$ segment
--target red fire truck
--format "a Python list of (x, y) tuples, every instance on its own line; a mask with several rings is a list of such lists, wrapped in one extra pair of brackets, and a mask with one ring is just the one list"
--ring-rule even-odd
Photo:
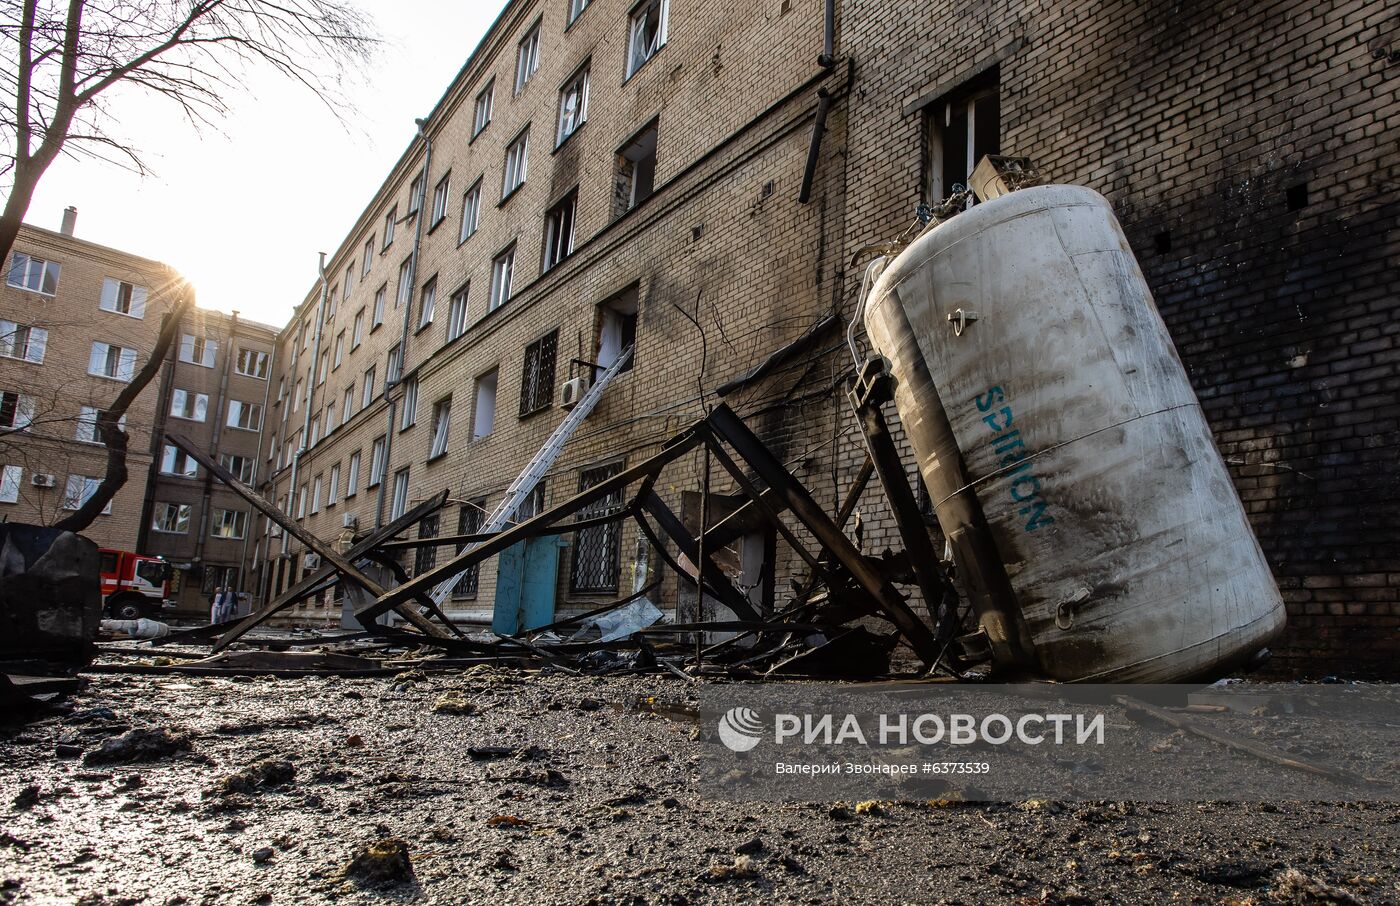
[(129, 552), (110, 549), (100, 549), (101, 591), (105, 612), (115, 619), (134, 619), (157, 616), (165, 608), (174, 608), (176, 602), (170, 598), (169, 582), (171, 574), (170, 566), (161, 558), (142, 556)]

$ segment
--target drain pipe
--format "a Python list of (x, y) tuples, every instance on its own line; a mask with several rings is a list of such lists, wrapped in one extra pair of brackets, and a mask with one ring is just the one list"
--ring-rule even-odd
[[(300, 460), (308, 449), (307, 443), (312, 411), (312, 402), (319, 364), (325, 311), (328, 298), (328, 284), (326, 268), (326, 252), (319, 254), (320, 298), (317, 310), (314, 338), (311, 359), (311, 369), (304, 400), (305, 409), (298, 447), (293, 453), (289, 478), (289, 517), (296, 519), (297, 482)], [(289, 545), (289, 534), (283, 531), (282, 553), (287, 554)], [(293, 377), (294, 386), (296, 376), (294, 372)]]
[(832, 99), (830, 92), (825, 87), (818, 90), (818, 103), (812, 135), (798, 199), (804, 205), (810, 201), (812, 186), (819, 157), (821, 143), (824, 135), (826, 121)]
[(835, 19), (836, 11), (835, 6), (836, 0), (825, 0), (823, 52), (819, 56), (817, 62), (823, 68), (831, 68), (835, 62)]
[(418, 131), (417, 135), (424, 143), (424, 159), (419, 179), (421, 195), (415, 215), (415, 235), (410, 258), (408, 278), (408, 296), (403, 302), (404, 311), (401, 337), (398, 344), (399, 354), (399, 375), (391, 385), (386, 379), (385, 397), (387, 402), (385, 443), (382, 474), (376, 499), (375, 528), (383, 527), (383, 512), (390, 472), (397, 403), (392, 394), (408, 371), (407, 352), (408, 339), (411, 327), (413, 303), (417, 281), (417, 273), (425, 213), (423, 209), (427, 203), (427, 188), (432, 149), (431, 141), (426, 133), (427, 119), (420, 118), (415, 120)]

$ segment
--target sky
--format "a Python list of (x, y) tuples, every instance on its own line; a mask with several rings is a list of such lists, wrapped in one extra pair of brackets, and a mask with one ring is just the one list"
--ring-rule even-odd
[(191, 126), (174, 104), (131, 89), (113, 97), (108, 107), (121, 133), (137, 148), (150, 173), (143, 177), (126, 168), (88, 158), (57, 160), (41, 181), (25, 219), (33, 225), (58, 230), (66, 206), (78, 207), (75, 236), (170, 264), (194, 284), (200, 307), (239, 312), (241, 316), (280, 327), (317, 281), (318, 252), (333, 253), (415, 134), (414, 118), (427, 115), (504, 6), (505, 0), (359, 0), (359, 7), (372, 17), (383, 42), (375, 59), (342, 88), (356, 108), (341, 121), (310, 91), (266, 71), (247, 72), (243, 89), (229, 95), (231, 111), (211, 128)]

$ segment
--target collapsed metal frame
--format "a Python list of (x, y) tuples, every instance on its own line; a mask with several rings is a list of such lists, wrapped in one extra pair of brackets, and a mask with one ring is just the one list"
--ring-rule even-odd
[[(426, 500), (339, 554), (181, 435), (167, 435), (168, 439), (321, 559), (320, 567), (221, 635), (213, 650), (221, 650), (278, 612), (340, 581), (358, 585), (373, 601), (354, 610), (355, 619), (369, 632), (454, 648), (491, 649), (490, 643), (470, 642), (434, 602), (429, 592), (441, 583), (526, 539), (566, 533), (631, 518), (671, 571), (732, 611), (738, 620), (665, 624), (663, 632), (737, 629), (741, 635), (697, 651), (698, 658), (754, 634), (838, 629), (855, 617), (876, 616), (890, 622), (929, 670), (944, 657), (957, 622), (952, 587), (942, 572), (878, 405), (879, 394), (851, 395), (870, 453), (835, 520), (729, 406), (720, 403), (709, 415), (670, 439), (659, 452), (533, 517), (500, 531), (393, 540), (448, 504), (447, 491)], [(794, 600), (782, 611), (764, 617), (713, 560), (713, 554), (749, 530), (756, 516), (777, 533), (809, 568)], [(841, 530), (873, 472), (878, 476), (893, 507), (918, 585), (932, 619), (932, 626), (917, 615), (891, 579), (857, 549)], [(693, 537), (680, 517), (658, 496), (654, 486), (666, 467), (702, 448), (725, 471), (748, 500), (735, 511)], [(394, 566), (398, 550), (461, 544), (473, 545), (443, 563), (394, 587), (384, 586), (355, 564), (361, 560)], [(604, 516), (568, 520), (587, 506), (635, 484), (636, 489), (620, 508)], [(378, 625), (377, 620), (390, 611), (398, 613), (419, 632), (406, 633)], [(822, 619), (808, 599), (819, 585), (828, 591), (828, 619)], [(815, 540), (821, 551), (815, 553), (783, 519), (790, 515)], [(547, 654), (519, 636), (500, 641)], [(667, 539), (695, 569), (693, 574), (667, 549)], [(637, 599), (638, 593), (588, 615), (596, 615)], [(551, 626), (578, 621), (584, 614)]]

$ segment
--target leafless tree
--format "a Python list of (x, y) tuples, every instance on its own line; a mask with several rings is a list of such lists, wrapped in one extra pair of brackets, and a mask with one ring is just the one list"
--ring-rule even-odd
[(0, 261), (6, 260), (40, 179), (59, 154), (90, 155), (144, 169), (137, 149), (125, 143), (113, 128), (117, 118), (109, 102), (117, 85), (152, 91), (177, 103), (194, 124), (209, 123), (226, 111), (228, 95), (236, 90), (246, 71), (258, 65), (269, 66), (334, 106), (337, 85), (347, 66), (366, 61), (375, 46), (369, 19), (351, 4), (327, 0), (0, 0), (0, 28), (7, 51), (0, 57), (0, 80), (11, 102), (0, 113), (0, 128), (6, 144), (0, 168), (12, 183), (0, 217)]

